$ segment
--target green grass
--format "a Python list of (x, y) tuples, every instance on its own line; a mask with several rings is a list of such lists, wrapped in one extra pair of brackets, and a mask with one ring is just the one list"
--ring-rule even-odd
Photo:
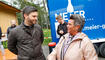
[(48, 45), (48, 43), (52, 41), (51, 37), (51, 33), (50, 29), (43, 29), (44, 36), (44, 40), (43, 45)]
[(3, 41), (2, 43), (5, 49), (7, 48), (7, 41)]

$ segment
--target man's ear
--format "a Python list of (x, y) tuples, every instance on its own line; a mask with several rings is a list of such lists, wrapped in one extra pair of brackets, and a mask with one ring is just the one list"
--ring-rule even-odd
[(24, 18), (27, 18), (29, 16), (26, 14), (24, 14)]

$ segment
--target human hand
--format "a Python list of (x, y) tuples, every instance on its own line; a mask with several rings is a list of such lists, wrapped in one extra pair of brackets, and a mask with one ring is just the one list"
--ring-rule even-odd
[(63, 30), (60, 30), (59, 33), (63, 34), (64, 33)]

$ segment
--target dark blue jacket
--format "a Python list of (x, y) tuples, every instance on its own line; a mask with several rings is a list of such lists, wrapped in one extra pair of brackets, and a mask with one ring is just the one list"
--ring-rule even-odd
[(0, 28), (0, 40), (2, 35), (1, 27)]
[(9, 34), (12, 29), (16, 27), (17, 26), (13, 26), (13, 28), (12, 26), (8, 27), (7, 32), (7, 38)]
[[(67, 22), (62, 23), (64, 24), (59, 24), (57, 30), (58, 35), (60, 35), (60, 37), (67, 33)], [(63, 30), (64, 33), (62, 34), (58, 32), (61, 30)]]

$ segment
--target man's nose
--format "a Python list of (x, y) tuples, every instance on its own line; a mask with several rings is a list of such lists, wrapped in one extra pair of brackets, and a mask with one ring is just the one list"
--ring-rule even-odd
[(36, 20), (39, 18), (35, 17), (35, 21)]

